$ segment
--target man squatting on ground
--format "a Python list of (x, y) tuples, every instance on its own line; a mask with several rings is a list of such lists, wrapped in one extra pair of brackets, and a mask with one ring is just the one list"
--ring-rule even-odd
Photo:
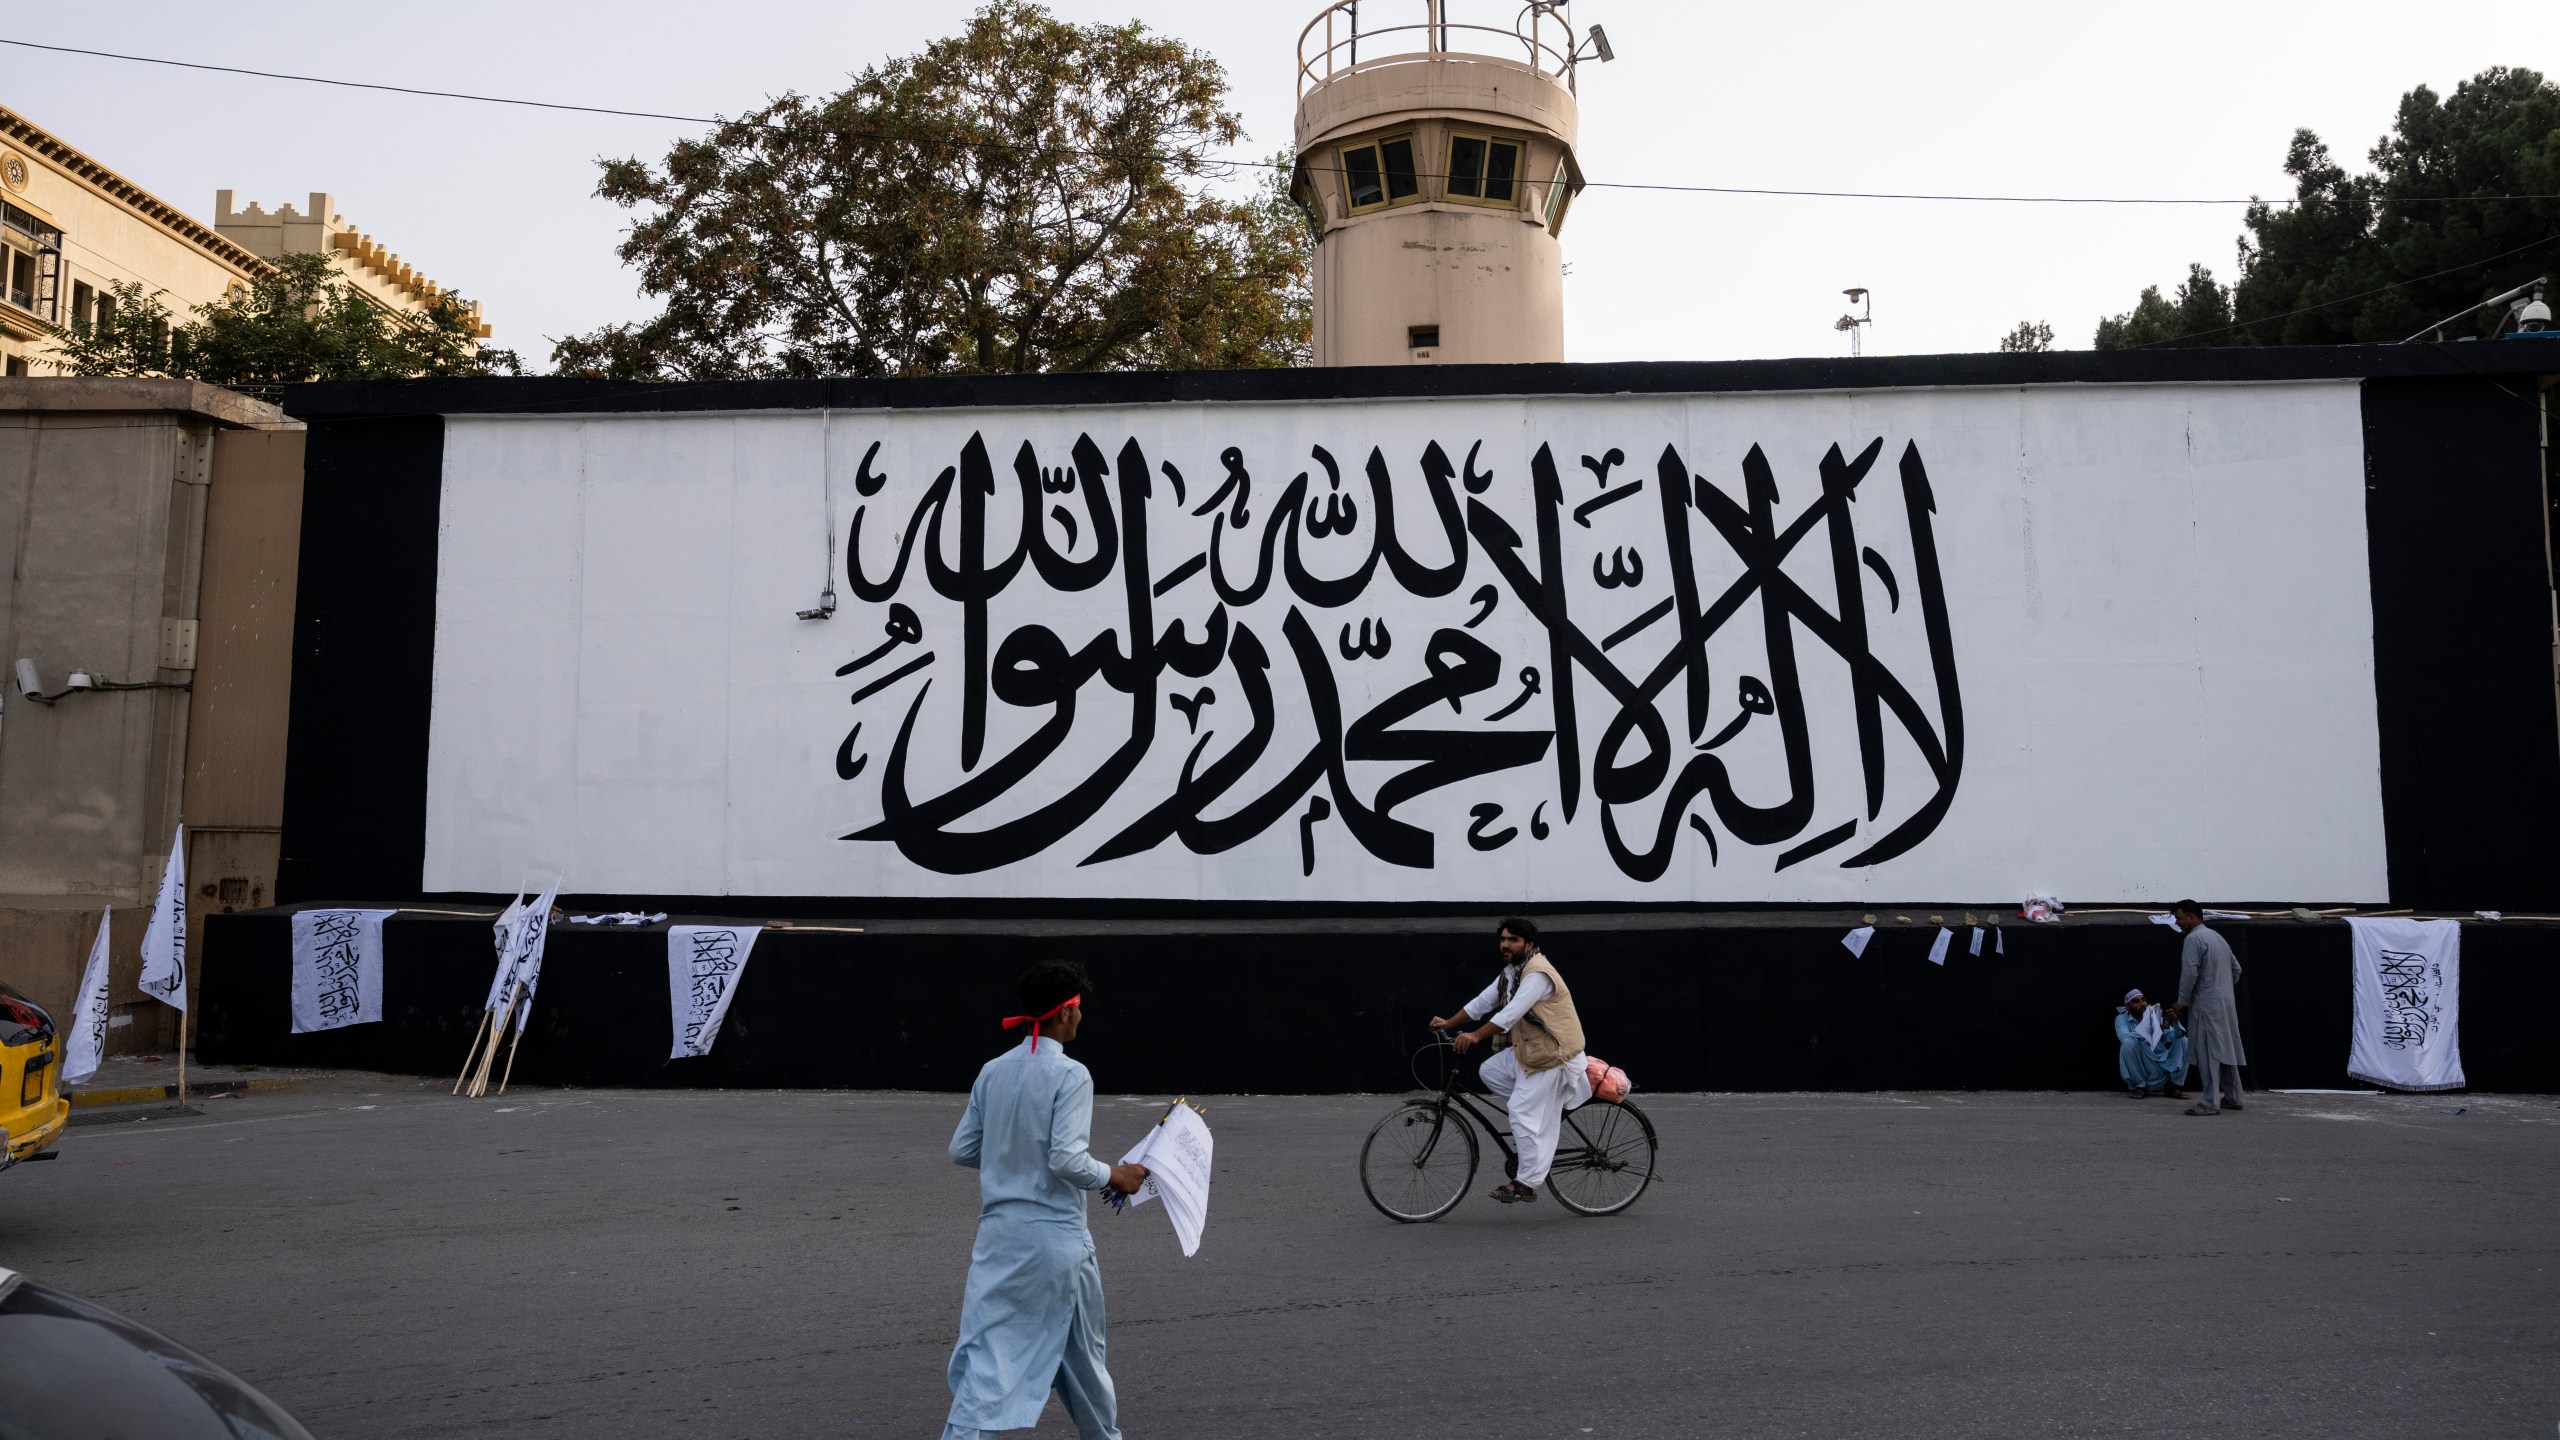
[(1028, 1039), (982, 1067), (949, 1148), (954, 1163), (980, 1170), (981, 1206), (958, 1338), (946, 1372), (953, 1398), (943, 1440), (973, 1440), (984, 1432), (1032, 1428), (1053, 1388), (1083, 1440), (1120, 1440), (1113, 1383), (1107, 1371), (1104, 1296), (1086, 1212), (1088, 1194), (1109, 1190), (1133, 1194), (1149, 1174), (1144, 1165), (1105, 1165), (1088, 1149), (1094, 1088), (1089, 1071), (1062, 1050), (1078, 1033), (1089, 983), (1081, 965), (1054, 960), (1037, 963), (1016, 982), (1024, 1014), (1005, 1019), (1004, 1027), (1029, 1026)]
[(2185, 934), (2178, 999), (2168, 1018), (2186, 1025), (2202, 1091), (2200, 1101), (2183, 1112), (2189, 1115), (2214, 1115), (2223, 1110), (2243, 1110), (2240, 1066), (2247, 1064), (2237, 1018), (2235, 985), (2242, 969), (2225, 939), (2204, 924), (2201, 908), (2194, 900), (2179, 901), (2172, 914), (2176, 925)]
[(2128, 991), (2114, 1018), (2114, 1030), (2119, 1042), (2119, 1069), (2130, 1098), (2142, 1098), (2155, 1093), (2170, 1098), (2185, 1098), (2181, 1085), (2188, 1066), (2186, 1032), (2182, 1026), (2163, 1024), (2162, 1007), (2150, 1004), (2141, 989)]
[(1584, 1036), (1568, 987), (1538, 945), (1536, 925), (1514, 916), (1500, 922), (1497, 948), (1506, 965), (1495, 981), (1453, 1016), (1432, 1018), (1432, 1029), (1448, 1028), (1482, 1017), (1481, 1027), (1454, 1036), (1454, 1046), (1461, 1055), (1475, 1043), (1491, 1039), (1496, 1051), (1480, 1066), (1479, 1077), (1491, 1092), (1504, 1100), (1518, 1154), (1516, 1179), (1493, 1190), (1490, 1197), (1507, 1204), (1534, 1201), (1554, 1159), (1563, 1111), (1590, 1100)]

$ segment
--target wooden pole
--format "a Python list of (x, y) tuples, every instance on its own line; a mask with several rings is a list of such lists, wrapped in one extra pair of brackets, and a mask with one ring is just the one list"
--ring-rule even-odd
[(494, 1026), (487, 1046), (476, 1045), (470, 1068), (471, 1078), (463, 1094), (470, 1098), (479, 1098), (484, 1092), (488, 1067), (496, 1047), (496, 1037), (502, 1035), (512, 1013), (512, 996), (509, 1005), (495, 1013)]
[(486, 1046), (481, 1053), (468, 1095), (472, 1098), (479, 1098), (487, 1094), (489, 1074), (494, 1065), (500, 1043), (510, 1027), (522, 998), (520, 992), (511, 993), (508, 1005), (499, 1014)]
[(471, 1070), (473, 1060), (487, 1031), (492, 1013), (484, 1008), (483, 1017), (467, 1052), (452, 1093), (459, 1095)]
[(513, 1062), (521, 1045), (522, 1030), (518, 1029), (509, 1047), (507, 1060), (500, 1081), (497, 1094), (503, 1095), (511, 1078)]
[[(180, 1113), (184, 1113), (187, 1107), (188, 1088), (187, 1061), (187, 1049), (191, 1009), (182, 1008), (180, 1012), (181, 1020), (178, 1041), (177, 1108)], [(181, 999), (186, 999), (184, 992), (185, 981), (182, 969), (181, 982)]]

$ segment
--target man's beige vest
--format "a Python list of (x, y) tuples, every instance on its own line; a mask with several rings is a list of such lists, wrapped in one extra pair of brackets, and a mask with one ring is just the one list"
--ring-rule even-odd
[(1543, 951), (1530, 956), (1521, 966), (1521, 982), (1531, 974), (1544, 974), (1552, 987), (1551, 993), (1524, 1013), (1502, 1041), (1516, 1051), (1521, 1071), (1532, 1073), (1554, 1068), (1585, 1049), (1585, 1039), (1569, 989)]

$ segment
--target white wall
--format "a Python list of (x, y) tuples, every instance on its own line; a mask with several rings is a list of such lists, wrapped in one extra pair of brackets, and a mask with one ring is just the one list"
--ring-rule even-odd
[[(500, 891), (562, 869), (573, 891), (665, 894), (1008, 895), (1324, 900), (1996, 901), (2047, 890), (2077, 903), (2174, 897), (2372, 901), (2385, 895), (2357, 388), (2343, 383), (806, 414), (448, 421), (425, 886)], [(1779, 530), (1820, 501), (1825, 451), (1883, 447), (1847, 507), (1878, 675), (1904, 687), (1930, 744), (1946, 731), (1902, 466), (1909, 447), (1924, 466), (1964, 739), (1955, 791), (1927, 838), (1884, 864), (1843, 866), (1927, 806), (1941, 788), (1902, 719), (1881, 710), (1882, 804), (1869, 816), (1849, 663), (1807, 624), (1793, 624), (1812, 801), (1801, 823), (1750, 844), (1708, 790), (1676, 813), (1660, 878), (1611, 858), (1604, 813), (1636, 851), (1653, 851), (1672, 777), (1709, 752), (1730, 766), (1734, 805), (1777, 806), (1790, 797), (1781, 695), (1714, 752), (1699, 749), (1740, 715), (1743, 677), (1779, 692), (1754, 592), (1707, 641), (1707, 709), (1693, 741), (1673, 615), (1605, 652), (1635, 682), (1667, 675), (1653, 701), (1671, 739), (1666, 778), (1614, 808), (1597, 798), (1594, 757), (1618, 704), (1586, 665), (1575, 667), (1582, 793), (1565, 823), (1557, 752), (1404, 799), (1392, 815), (1429, 832), (1431, 867), (1389, 865), (1363, 849), (1328, 779), (1312, 877), (1303, 873), (1301, 793), (1234, 849), (1196, 855), (1176, 837), (1126, 859), (1079, 863), (1173, 793), (1195, 743), (1204, 772), (1240, 742), (1251, 717), (1231, 652), (1207, 676), (1153, 675), (1155, 735), (1132, 771), (1065, 838), (980, 874), (990, 842), (920, 866), (887, 841), (842, 839), (881, 820), (893, 745), (913, 711), (904, 785), (917, 805), (1003, 767), (1055, 712), (987, 697), (984, 755), (961, 768), (963, 605), (935, 591), (918, 550), (899, 593), (924, 635), (843, 679), (833, 672), (882, 643), (888, 605), (856, 599), (837, 568), (838, 614), (802, 622), (826, 575), (830, 506), (839, 548), (858, 514), (865, 572), (886, 575), (910, 515), (975, 432), (992, 458), (986, 552), (999, 565), (1023, 540), (1017, 448), (1054, 467), (1088, 434), (1113, 466), (1133, 436), (1149, 466), (1147, 577), (1158, 582), (1210, 544), (1209, 499), (1235, 446), (1252, 478), (1246, 528), (1221, 542), (1230, 578), (1247, 577), (1290, 480), (1330, 494), (1311, 447), (1329, 448), (1360, 514), (1350, 535), (1298, 536), (1308, 571), (1329, 578), (1355, 570), (1377, 535), (1365, 463), (1375, 446), (1394, 475), (1397, 536), (1424, 566), (1450, 557), (1420, 472), (1427, 442), (1493, 473), (1481, 501), (1520, 534), (1527, 571), (1540, 569), (1531, 455), (1551, 446), (1562, 498), (1557, 525), (1570, 622), (1595, 643), (1673, 595), (1657, 466), (1666, 446), (1721, 493), (1745, 504), (1744, 457), (1756, 443), (1772, 467)], [(1499, 655), (1491, 686), (1400, 722), (1463, 757), (1467, 737), (1545, 733), (1556, 726), (1549, 632), (1474, 539), (1462, 583), (1440, 599), (1407, 594), (1382, 561), (1357, 599), (1331, 610), (1295, 598), (1285, 574), (1227, 618), (1262, 641), (1277, 705), (1269, 749), (1205, 814), (1230, 816), (1320, 747), (1285, 620), (1294, 605), (1319, 637), (1346, 724), (1431, 674), (1425, 654), (1443, 626)], [(1071, 798), (1131, 736), (1132, 697), (1100, 675), (1082, 684), (1063, 743), (946, 827), (991, 832)], [(1068, 652), (1128, 634), (1127, 555), (1092, 589), (1053, 592), (1028, 561), (987, 604), (989, 655), (1027, 626), (1049, 626)], [(1743, 573), (1736, 551), (1695, 508), (1681, 511), (1705, 610)], [(1825, 614), (1838, 610), (1830, 523), (1820, 518), (1779, 568)], [(1153, 599), (1154, 625), (1198, 640), (1217, 602), (1203, 573)], [(1084, 495), (1041, 493), (1075, 523), (1039, 522), (1071, 561), (1096, 553)], [(1351, 805), (1422, 761), (1348, 762)], [(1371, 619), (1393, 635), (1386, 658), (1344, 659), (1341, 634)], [(1623, 450), (1608, 485), (1642, 492), (1574, 519), (1603, 488), (1580, 459)], [(1640, 584), (1603, 588), (1593, 565), (1625, 548), (1643, 560)], [(854, 691), (929, 651), (929, 667), (852, 705)], [(1855, 833), (1781, 870), (1781, 854), (1846, 824)], [(1197, 737), (1167, 697), (1208, 688)], [(1481, 851), (1466, 838), (1480, 805), (1501, 807), (1480, 829), (1513, 839)], [(860, 774), (838, 778), (837, 748), (858, 721)], [(883, 489), (859, 495), (855, 472), (875, 440)], [(960, 564), (958, 496), (945, 515), (942, 557)], [(1500, 721), (1529, 666), (1541, 692)], [(1470, 596), (1491, 583), (1499, 598), (1481, 624)]]

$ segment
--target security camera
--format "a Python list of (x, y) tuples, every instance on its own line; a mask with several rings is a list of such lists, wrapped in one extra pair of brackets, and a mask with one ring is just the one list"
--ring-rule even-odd
[(1599, 60), (1605, 63), (1614, 61), (1614, 52), (1603, 28), (1595, 24), (1588, 28), (1588, 40)]
[(16, 661), (15, 670), (17, 684), (23, 696), (33, 699), (41, 696), (42, 686), (35, 662), (30, 658), (21, 658)]

